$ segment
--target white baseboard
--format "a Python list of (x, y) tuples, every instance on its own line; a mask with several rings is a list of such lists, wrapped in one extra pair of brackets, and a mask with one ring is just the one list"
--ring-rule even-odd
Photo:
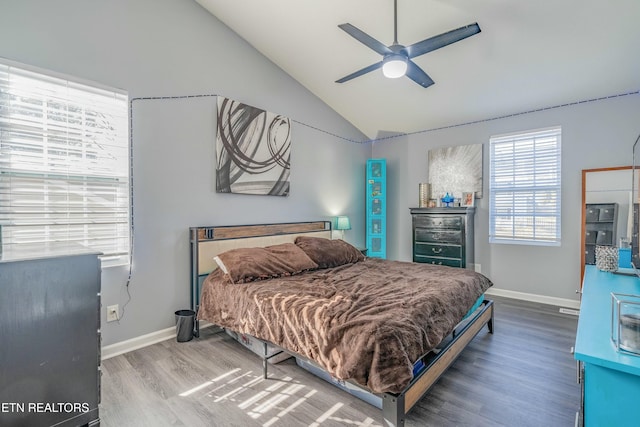
[[(165, 329), (140, 336), (113, 344), (102, 347), (101, 359), (104, 360), (126, 353), (163, 341), (176, 338), (176, 327), (171, 327)], [(203, 329), (212, 326), (212, 324), (207, 322), (201, 322), (199, 329)]]
[(486, 291), (486, 294), (534, 302), (546, 304), (561, 307), (565, 307), (580, 310), (580, 301), (534, 294), (501, 289), (492, 287)]
[(104, 360), (135, 350), (172, 338), (176, 337), (176, 327), (171, 327), (165, 329), (140, 336), (113, 344), (102, 347), (101, 359)]

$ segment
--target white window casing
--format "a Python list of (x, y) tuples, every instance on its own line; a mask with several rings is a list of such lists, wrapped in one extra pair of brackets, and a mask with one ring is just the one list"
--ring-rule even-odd
[(103, 266), (128, 263), (130, 247), (130, 216), (128, 122), (128, 95), (123, 91), (96, 86), (0, 59), (0, 222), (4, 247), (36, 246), (54, 242), (76, 243), (103, 253)]
[(561, 242), (561, 127), (551, 128), (490, 137), (490, 220), (489, 239), (490, 243), (503, 243), (559, 246)]

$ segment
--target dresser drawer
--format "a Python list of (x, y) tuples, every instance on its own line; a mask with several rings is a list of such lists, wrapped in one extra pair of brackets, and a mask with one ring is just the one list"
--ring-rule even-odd
[(599, 208), (589, 207), (587, 208), (586, 209), (586, 222), (597, 222), (599, 219)]
[(438, 244), (420, 243), (416, 243), (414, 249), (414, 253), (418, 255), (427, 256), (432, 256), (454, 258), (462, 258), (462, 246), (456, 245), (444, 245)]
[(427, 263), (431, 264), (462, 268), (473, 266), (474, 260), (474, 216), (475, 208), (446, 207), (448, 208), (410, 208), (412, 223), (412, 257), (414, 262)]
[(598, 221), (605, 222), (609, 221), (613, 221), (615, 213), (615, 211), (613, 207), (603, 207), (599, 209), (598, 217)]
[(585, 251), (585, 263), (587, 264), (591, 264), (591, 265), (595, 264), (595, 246), (593, 245), (584, 245), (586, 246)]
[(425, 256), (414, 254), (414, 262), (426, 263), (431, 264), (437, 265), (441, 265), (453, 267), (463, 267), (461, 259), (449, 258), (443, 258), (437, 257)]
[(414, 215), (414, 227), (430, 228), (437, 229), (452, 229), (461, 230), (463, 226), (463, 221), (462, 217), (458, 216), (430, 216)]
[(614, 244), (613, 239), (613, 232), (609, 231), (602, 230), (597, 232), (596, 243), (598, 245), (605, 245), (609, 246)]
[(434, 243), (439, 243), (462, 244), (462, 232), (458, 230), (436, 230), (421, 228), (416, 228), (414, 234), (415, 242)]

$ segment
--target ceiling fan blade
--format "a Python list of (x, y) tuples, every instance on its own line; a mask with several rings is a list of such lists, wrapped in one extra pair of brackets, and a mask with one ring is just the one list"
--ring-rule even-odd
[(383, 60), (379, 62), (371, 65), (348, 75), (338, 80), (336, 80), (336, 83), (343, 83), (352, 79), (358, 77), (375, 70), (381, 68), (383, 64)]
[(342, 78), (338, 80), (336, 80), (336, 83), (343, 83), (352, 79), (360, 76), (375, 70), (381, 68), (383, 64), (383, 61), (379, 61), (381, 62), (376, 63), (357, 71)]
[(478, 24), (474, 23), (467, 26), (456, 29), (424, 40), (413, 44), (405, 48), (410, 59), (438, 49), (476, 34), (481, 31)]
[(386, 46), (372, 37), (365, 33), (349, 23), (337, 25), (340, 28), (359, 41), (368, 47), (381, 55), (389, 54), (393, 52)]
[(434, 84), (434, 81), (418, 66), (412, 61), (408, 59), (407, 64), (407, 69), (406, 76), (418, 84), (425, 88), (426, 88)]

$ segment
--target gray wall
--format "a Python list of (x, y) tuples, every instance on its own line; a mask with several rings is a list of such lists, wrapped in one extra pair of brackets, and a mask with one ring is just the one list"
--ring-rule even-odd
[[(429, 148), (484, 143), (484, 198), (477, 200), (475, 255), (483, 273), (493, 280), (496, 288), (525, 293), (576, 300), (575, 291), (580, 286), (581, 180), (581, 169), (631, 165), (632, 146), (640, 130), (640, 95), (630, 95), (578, 104), (500, 119), (435, 131), (424, 132), (373, 143), (372, 157), (388, 157), (392, 166), (388, 168), (389, 181), (407, 184), (401, 190), (391, 187), (389, 191), (398, 191), (390, 208), (388, 225), (390, 238), (389, 258), (411, 260), (411, 219), (407, 208), (418, 206), (418, 183), (428, 181), (427, 153)], [(562, 125), (562, 242), (560, 247), (488, 244), (489, 170), (489, 138), (493, 135), (550, 127)]]
[[(364, 245), (364, 166), (368, 156), (388, 158), (389, 202), (389, 258), (411, 260), (411, 226), (408, 208), (417, 205), (418, 183), (427, 181), (427, 150), (432, 147), (484, 143), (485, 197), (479, 201), (476, 223), (476, 261), (499, 289), (572, 299), (579, 284), (580, 245), (580, 171), (584, 168), (630, 165), (631, 145), (640, 130), (637, 125), (640, 99), (637, 95), (575, 105), (470, 125), (388, 139), (368, 144), (353, 144), (296, 122), (292, 153), (291, 196), (287, 198), (215, 194), (213, 174), (216, 98), (133, 102), (135, 246), (130, 299), (120, 323), (103, 322), (103, 344), (107, 345), (173, 326), (173, 310), (189, 307), (188, 226), (327, 219), (336, 214), (350, 215), (353, 228), (345, 234), (348, 241)], [(0, 19), (0, 53), (2, 57), (128, 90), (130, 97), (218, 94), (288, 116), (299, 122), (354, 140), (366, 139), (357, 130), (194, 2), (183, 0), (116, 0), (108, 1), (66, 0), (2, 0)], [(563, 128), (562, 197), (562, 243), (561, 247), (488, 245), (488, 139), (492, 135), (559, 125)], [(120, 267), (103, 270), (103, 306), (118, 303), (122, 307), (128, 299), (125, 285), (128, 271)]]
[[(74, 0), (2, 0), (0, 11), (0, 56), (16, 61), (127, 90), (131, 98), (141, 97), (204, 94), (218, 94), (287, 116), (297, 121), (293, 129), (291, 192), (289, 197), (277, 197), (216, 194), (214, 177), (215, 97), (179, 100), (135, 101), (133, 105), (133, 127), (135, 242), (132, 279), (129, 287), (131, 298), (119, 323), (106, 323), (103, 307), (103, 346), (174, 326), (173, 311), (189, 306), (189, 269), (188, 226), (258, 223), (327, 219), (336, 214), (350, 215), (353, 229), (346, 232), (346, 239), (358, 245), (364, 245), (364, 168), (371, 151), (370, 145), (346, 142), (302, 123), (357, 141), (366, 139), (361, 133), (194, 2), (182, 0), (122, 0), (100, 1)], [(125, 285), (128, 271), (123, 268), (105, 268), (102, 274), (102, 307), (116, 303), (122, 307), (128, 299)]]

